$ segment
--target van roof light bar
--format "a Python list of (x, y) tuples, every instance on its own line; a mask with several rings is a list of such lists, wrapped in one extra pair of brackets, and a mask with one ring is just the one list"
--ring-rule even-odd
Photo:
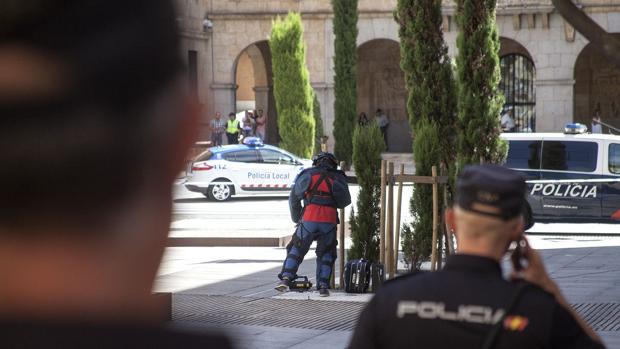
[(566, 134), (584, 134), (588, 132), (587, 126), (579, 123), (570, 123), (565, 125), (564, 132)]

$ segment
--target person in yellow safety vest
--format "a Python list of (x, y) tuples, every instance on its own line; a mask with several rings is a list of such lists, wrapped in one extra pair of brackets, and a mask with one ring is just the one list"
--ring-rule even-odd
[(236, 114), (231, 112), (230, 114), (229, 112), (229, 120), (227, 121), (226, 132), (228, 143), (229, 144), (238, 144), (238, 139), (239, 133), (241, 129), (241, 125), (240, 121), (236, 119)]

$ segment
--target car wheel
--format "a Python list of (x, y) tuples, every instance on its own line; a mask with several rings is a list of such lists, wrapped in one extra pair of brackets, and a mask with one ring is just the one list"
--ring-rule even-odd
[(224, 183), (216, 183), (209, 186), (208, 196), (211, 200), (220, 201), (224, 201), (228, 200), (231, 196), (232, 192), (232, 188), (230, 184)]

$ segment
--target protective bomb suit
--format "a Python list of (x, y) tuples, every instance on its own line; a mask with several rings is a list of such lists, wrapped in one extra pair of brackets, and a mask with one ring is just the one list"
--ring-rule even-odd
[(278, 276), (282, 280), (277, 288), (280, 292), (288, 287), (288, 281), (296, 278), (298, 269), (313, 241), (317, 240), (316, 257), (316, 269), (317, 287), (323, 296), (328, 294), (329, 283), (336, 254), (337, 241), (336, 236), (337, 224), (339, 223), (337, 209), (347, 207), (351, 202), (350, 193), (344, 172), (337, 170), (337, 159), (330, 153), (321, 153), (313, 160), (313, 167), (302, 171), (297, 177), (294, 185), (289, 196), (289, 202), (291, 218), (297, 225), (293, 238), (287, 247), (287, 256), (283, 265), (282, 271)]

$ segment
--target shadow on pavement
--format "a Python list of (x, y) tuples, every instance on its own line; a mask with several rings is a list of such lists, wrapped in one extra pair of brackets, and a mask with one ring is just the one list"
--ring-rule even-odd
[[(278, 266), (244, 275), (175, 292), (173, 296), (173, 320), (171, 326), (195, 332), (223, 331), (231, 337), (238, 348), (314, 348), (318, 345), (324, 349), (345, 347), (349, 340), (350, 330), (333, 330), (317, 328), (317, 324), (326, 323), (317, 320), (318, 315), (329, 318), (333, 302), (320, 302), (319, 307), (315, 309), (316, 300), (300, 300), (294, 301), (270, 298), (281, 293), (274, 290), (286, 251), (281, 247), (282, 260), (263, 260), (258, 263), (272, 262)], [(165, 288), (166, 283), (182, 278), (195, 279), (209, 274), (240, 273), (244, 270), (243, 264), (254, 264), (254, 260), (240, 259), (219, 260), (194, 266), (190, 269), (158, 277), (159, 283)], [(316, 261), (313, 248), (302, 263), (298, 275), (307, 275), (314, 285)], [(348, 328), (353, 326), (363, 304), (347, 302), (348, 319), (342, 323)], [(280, 318), (278, 314), (283, 312), (291, 316), (302, 319), (283, 324), (285, 320)], [(338, 329), (337, 319), (329, 319), (334, 326)]]
[[(197, 331), (219, 329), (228, 332), (237, 343), (239, 348), (310, 348), (319, 345), (324, 349), (345, 347), (351, 331), (318, 330), (314, 327), (304, 328), (298, 324), (292, 324), (287, 327), (258, 322), (249, 327), (244, 314), (238, 315), (221, 315), (229, 318), (221, 323), (212, 320), (213, 316), (229, 310), (225, 302), (243, 302), (231, 305), (237, 307), (248, 306), (248, 316), (253, 316), (250, 310), (258, 302), (275, 301), (270, 298), (279, 293), (273, 289), (281, 266), (279, 266), (176, 292), (173, 298), (173, 325)], [(608, 347), (620, 347), (620, 273), (620, 246), (584, 247), (540, 250), (548, 271), (560, 286), (569, 301), (602, 336)], [(237, 259), (233, 255), (230, 260), (209, 263), (176, 273), (166, 275), (159, 278), (163, 283), (172, 282), (176, 279), (207, 277), (211, 273), (220, 275), (228, 273), (238, 275), (244, 271), (244, 264), (250, 265), (257, 263), (246, 256)], [(302, 264), (299, 274), (306, 275), (314, 281), (315, 266), (314, 251), (311, 250)], [(205, 303), (214, 304), (211, 310), (211, 322), (201, 321), (198, 312), (191, 312), (192, 305), (179, 302), (193, 302), (204, 311)], [(336, 316), (343, 302), (319, 302), (324, 306), (319, 311)], [(318, 302), (313, 300), (298, 300), (289, 304), (291, 313), (297, 311), (298, 302)], [(271, 259), (259, 262), (266, 263), (279, 261)], [(267, 308), (262, 315), (271, 313)], [(284, 259), (285, 250), (280, 248)], [(311, 311), (304, 307), (303, 312)]]

